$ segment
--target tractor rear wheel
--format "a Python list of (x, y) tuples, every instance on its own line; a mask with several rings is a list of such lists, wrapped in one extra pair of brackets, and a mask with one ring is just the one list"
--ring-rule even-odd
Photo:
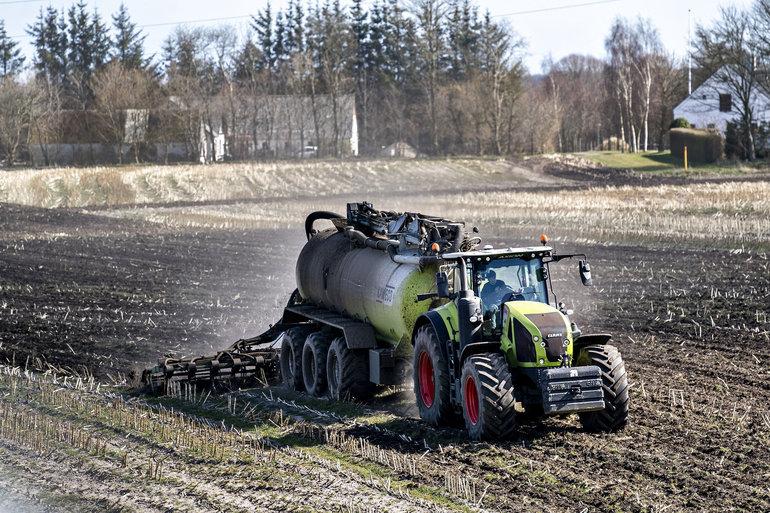
[(450, 378), (448, 364), (439, 345), (439, 340), (432, 326), (426, 324), (418, 329), (414, 342), (413, 373), (414, 391), (420, 416), (425, 422), (437, 426), (448, 423), (453, 418), (453, 411), (450, 399)]
[(314, 397), (321, 397), (326, 391), (327, 386), (326, 371), (326, 365), (327, 355), (331, 341), (330, 334), (319, 331), (311, 334), (305, 340), (302, 353), (302, 374), (304, 386), (307, 392)]
[(305, 341), (309, 333), (314, 329), (310, 327), (301, 326), (292, 328), (284, 332), (281, 349), (280, 358), (281, 373), (283, 382), (288, 388), (300, 391), (304, 390), (304, 383), (302, 373), (302, 352)]
[(375, 390), (375, 385), (369, 381), (368, 356), (366, 352), (349, 349), (344, 337), (337, 337), (332, 342), (328, 350), (326, 361), (326, 377), (328, 385), (329, 396), (335, 400), (354, 399), (360, 400), (368, 398)]
[(511, 372), (504, 356), (496, 353), (482, 353), (468, 357), (463, 366), (461, 382), (462, 388), (463, 417), (470, 438), (474, 440), (504, 439), (511, 436), (515, 428), (515, 415), (513, 386)]
[(627, 374), (621, 354), (617, 348), (611, 345), (591, 345), (582, 349), (577, 360), (578, 365), (594, 365), (599, 367), (602, 377), (602, 384), (605, 408), (599, 411), (580, 413), (580, 420), (586, 430), (596, 432), (611, 432), (623, 429), (628, 424), (629, 402), (629, 390)]

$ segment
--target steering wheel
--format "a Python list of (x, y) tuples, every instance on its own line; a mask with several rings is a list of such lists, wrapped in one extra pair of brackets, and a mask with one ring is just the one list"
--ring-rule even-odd
[(509, 291), (503, 297), (501, 303), (512, 301), (517, 301), (526, 300), (523, 294), (523, 290), (515, 291), (508, 286)]

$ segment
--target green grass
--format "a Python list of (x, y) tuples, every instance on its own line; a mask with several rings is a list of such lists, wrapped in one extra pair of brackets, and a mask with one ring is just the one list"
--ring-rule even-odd
[[(575, 154), (579, 156), (611, 168), (618, 169), (626, 169), (641, 172), (647, 172), (659, 174), (685, 174), (682, 158), (673, 157), (669, 151), (657, 152), (624, 153), (616, 151), (595, 151)], [(764, 161), (755, 163), (753, 166), (743, 162), (726, 160), (715, 163), (707, 164), (690, 162), (688, 173), (699, 174), (734, 174), (757, 171), (768, 166)]]

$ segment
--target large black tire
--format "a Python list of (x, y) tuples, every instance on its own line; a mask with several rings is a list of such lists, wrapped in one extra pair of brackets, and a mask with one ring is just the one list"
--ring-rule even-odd
[(463, 415), (469, 436), (473, 440), (496, 440), (510, 437), (516, 426), (515, 418), (516, 414), (514, 406), (514, 389), (510, 369), (504, 356), (496, 353), (482, 353), (468, 357), (463, 364), (461, 383), (463, 403)]
[(452, 420), (454, 414), (450, 398), (450, 377), (448, 365), (439, 345), (439, 341), (432, 326), (426, 324), (418, 329), (414, 342), (413, 375), (414, 390), (417, 405), (421, 419), (430, 424), (436, 426), (447, 424)]
[(310, 334), (306, 339), (303, 347), (302, 356), (302, 374), (304, 386), (307, 392), (314, 397), (321, 397), (325, 394), (327, 387), (326, 367), (327, 355), (332, 338), (329, 334), (320, 331)]
[(344, 337), (338, 337), (333, 340), (328, 350), (326, 362), (326, 374), (329, 397), (336, 400), (361, 400), (369, 398), (377, 388), (369, 379), (368, 352), (352, 350), (348, 348)]
[(604, 410), (579, 414), (582, 425), (586, 430), (594, 432), (612, 432), (625, 428), (628, 422), (629, 408), (629, 390), (627, 374), (621, 354), (617, 348), (611, 345), (592, 345), (584, 348), (580, 351), (577, 361), (578, 365), (594, 365), (600, 368), (602, 376), (602, 385), (605, 404)]
[(310, 327), (301, 326), (292, 328), (284, 332), (280, 357), (280, 361), (282, 381), (288, 388), (300, 391), (304, 391), (304, 385), (302, 373), (302, 351), (306, 337), (314, 330)]

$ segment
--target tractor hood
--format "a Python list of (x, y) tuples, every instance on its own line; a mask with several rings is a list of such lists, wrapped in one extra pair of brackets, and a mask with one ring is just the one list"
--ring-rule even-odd
[(573, 339), (569, 321), (562, 313), (548, 304), (530, 301), (512, 301), (503, 304), (502, 324), (503, 330), (501, 345), (511, 366), (528, 367), (555, 367), (571, 364), (573, 349)]

